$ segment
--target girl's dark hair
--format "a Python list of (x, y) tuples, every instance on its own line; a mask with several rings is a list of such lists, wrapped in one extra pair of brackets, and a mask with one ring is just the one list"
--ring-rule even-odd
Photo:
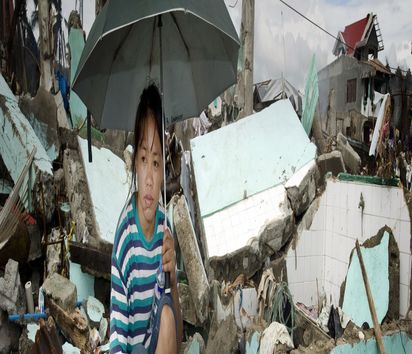
[(159, 91), (156, 85), (152, 83), (148, 87), (144, 89), (140, 97), (140, 101), (138, 107), (136, 115), (135, 123), (134, 136), (134, 147), (132, 165), (132, 177), (133, 175), (132, 183), (135, 183), (136, 177), (136, 167), (135, 163), (138, 147), (141, 143), (144, 137), (144, 132), (148, 117), (151, 113), (155, 119), (156, 129), (159, 135), (161, 145), (163, 154), (162, 124), (162, 113), (161, 96)]

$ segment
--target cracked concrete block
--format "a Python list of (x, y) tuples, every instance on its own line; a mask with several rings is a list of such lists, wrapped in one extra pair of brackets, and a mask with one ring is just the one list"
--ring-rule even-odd
[(195, 307), (190, 290), (188, 285), (182, 283), (178, 283), (178, 286), (179, 298), (183, 320), (195, 326), (198, 324)]
[(92, 296), (87, 297), (86, 307), (86, 311), (91, 327), (99, 328), (100, 324), (101, 319), (102, 320), (104, 312), (104, 306), (99, 300)]
[(285, 185), (289, 201), (290, 201), (291, 207), (294, 212), (296, 216), (302, 215), (308, 208), (311, 203), (315, 197), (316, 193), (316, 180), (317, 182), (319, 172), (316, 164), (314, 160), (313, 160), (303, 167), (292, 176)]
[(19, 313), (20, 314), (25, 313), (26, 308), (26, 304), (24, 292), (20, 279), (20, 275), (18, 269), (18, 262), (14, 261), (13, 259), (9, 259), (6, 265), (4, 277), (0, 279), (0, 308), (5, 311), (10, 315)]
[(76, 286), (68, 279), (64, 277), (57, 273), (54, 273), (47, 278), (44, 282), (42, 286), (44, 293), (55, 301), (55, 303), (63, 309), (69, 312), (75, 308), (76, 301), (77, 297), (77, 293)]
[(178, 240), (184, 262), (186, 272), (193, 301), (195, 305), (196, 313), (198, 320), (202, 323), (206, 320), (209, 300), (209, 285), (196, 237), (191, 220), (187, 204), (184, 196), (181, 196), (177, 201), (174, 210), (174, 227)]
[(350, 173), (355, 174), (359, 174), (361, 162), (360, 156), (357, 153), (351, 146), (348, 141), (346, 137), (341, 133), (339, 133), (337, 137), (337, 148), (340, 152), (341, 150), (343, 160)]
[(331, 172), (333, 176), (337, 176), (340, 172), (346, 172), (345, 164), (344, 163), (341, 152), (337, 150), (331, 152), (320, 155), (317, 159), (317, 163), (319, 170), (320, 178), (323, 179), (326, 173)]

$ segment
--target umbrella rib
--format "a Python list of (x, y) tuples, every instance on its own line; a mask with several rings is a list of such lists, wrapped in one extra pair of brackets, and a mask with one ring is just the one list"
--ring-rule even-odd
[(187, 53), (187, 54), (190, 59), (190, 54), (189, 49), (182, 32), (178, 24), (175, 16), (174, 13), (171, 13), (171, 16), (176, 27), (181, 37)]

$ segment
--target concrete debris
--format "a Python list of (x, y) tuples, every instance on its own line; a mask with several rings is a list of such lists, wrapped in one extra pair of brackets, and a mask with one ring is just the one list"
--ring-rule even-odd
[(90, 295), (87, 299), (86, 304), (86, 311), (89, 321), (91, 327), (99, 328), (100, 324), (101, 319), (102, 320), (104, 312), (104, 306), (100, 301), (95, 298), (91, 296)]
[(183, 319), (185, 321), (191, 324), (192, 325), (197, 325), (198, 321), (197, 319), (195, 307), (190, 290), (189, 286), (183, 283), (178, 283), (179, 300), (181, 308)]
[(6, 311), (9, 315), (14, 314), (21, 314), (25, 313), (26, 307), (25, 294), (20, 280), (20, 276), (18, 268), (19, 263), (10, 258), (7, 263), (5, 270), (4, 277), (0, 278), (0, 309)]
[(46, 264), (47, 274), (51, 274), (58, 273), (63, 265), (62, 264), (62, 242), (57, 242), (63, 240), (63, 235), (60, 228), (53, 228), (50, 235), (48, 237), (48, 242), (53, 244), (48, 245), (46, 251)]
[(57, 107), (54, 97), (42, 87), (39, 87), (36, 95), (33, 99), (28, 95), (22, 96), (19, 101), (19, 106), (22, 112), (28, 119), (35, 133), (41, 142), (51, 161), (55, 161), (58, 156), (60, 149), (60, 142), (58, 134)]
[(54, 300), (55, 303), (65, 311), (72, 311), (75, 307), (77, 298), (77, 294), (76, 285), (66, 278), (57, 273), (53, 273), (44, 282), (42, 286), (44, 292), (46, 296)]
[(340, 172), (346, 172), (345, 166), (341, 152), (335, 149), (334, 151), (320, 155), (316, 160), (319, 171), (320, 178), (323, 180), (327, 172), (331, 172), (333, 176), (337, 177)]
[(0, 353), (5, 354), (15, 352), (19, 349), (19, 339), (21, 330), (19, 326), (9, 321), (8, 320), (6, 312), (0, 309)]
[[(262, 198), (262, 208), (268, 207), (272, 207), (272, 202), (276, 212), (269, 209), (269, 213), (273, 216), (263, 224), (257, 232), (256, 237), (250, 238), (246, 245), (232, 252), (220, 257), (211, 257), (209, 261), (211, 272), (211, 277), (215, 279), (221, 280), (225, 279), (230, 281), (242, 273), (249, 278), (253, 276), (262, 266), (266, 259), (282, 249), (282, 248), (291, 238), (295, 231), (295, 227), (293, 211), (290, 207), (284, 186), (275, 187), (276, 190), (265, 192), (267, 195), (261, 197), (257, 196), (250, 197), (259, 199), (252, 203), (257, 203)], [(220, 234), (216, 234), (216, 240), (220, 239), (221, 244), (230, 242), (232, 246), (240, 243), (235, 234), (230, 235), (231, 240), (227, 240), (227, 233), (223, 239)], [(212, 218), (223, 218), (227, 215), (222, 211), (219, 216), (212, 215), (208, 221), (213, 221)], [(254, 218), (254, 214), (250, 213), (246, 218)], [(265, 205), (265, 200), (271, 200), (269, 205)], [(231, 214), (230, 207), (227, 212)], [(211, 240), (210, 234), (207, 241)]]
[(27, 259), (29, 262), (40, 258), (42, 254), (41, 251), (41, 243), (42, 237), (40, 229), (38, 224), (36, 223), (32, 223), (34, 224), (29, 224), (27, 225), (29, 240), (30, 238), (30, 248), (29, 252), (28, 259)]
[(100, 337), (99, 332), (96, 328), (92, 328), (90, 332), (89, 339), (89, 347), (93, 353), (95, 349), (96, 349), (100, 342)]
[[(88, 153), (87, 140), (83, 139), (79, 137), (78, 140), (80, 156), (83, 162), (84, 171), (90, 197), (91, 205), (92, 209), (90, 211), (94, 216), (95, 223), (94, 227), (98, 238), (96, 243), (108, 243), (113, 244), (114, 237), (118, 220), (119, 212), (124, 206), (129, 193), (131, 177), (127, 171), (124, 161), (109, 150), (105, 148), (98, 149), (97, 147), (92, 146), (93, 163), (89, 163), (87, 157)], [(102, 193), (101, 191), (105, 189), (109, 184), (117, 193)], [(84, 209), (84, 205), (80, 206)]]
[(100, 322), (99, 329), (99, 336), (101, 340), (101, 343), (105, 342), (105, 338), (107, 337), (107, 333), (109, 328), (109, 320), (104, 317), (103, 316)]
[(359, 174), (360, 171), (361, 161), (360, 157), (354, 149), (350, 145), (346, 137), (340, 132), (337, 136), (337, 149), (342, 153), (342, 157), (346, 167), (350, 173), (355, 174)]
[(205, 343), (202, 336), (198, 333), (196, 332), (188, 341), (185, 348), (183, 352), (183, 354), (204, 354), (205, 352)]
[[(51, 161), (40, 141), (26, 118), (21, 112), (18, 106), (17, 99), (10, 90), (2, 76), (0, 76), (0, 125), (2, 128), (2, 134), (0, 134), (0, 155), (15, 184), (25, 163), (33, 148), (36, 147), (36, 151), (32, 167), (32, 179), (28, 189), (28, 194), (26, 189), (22, 189), (19, 194), (24, 206), (31, 211), (35, 209), (41, 210), (45, 214), (47, 220), (50, 221), (54, 208), (54, 203), (52, 165)], [(28, 175), (24, 183), (28, 183)], [(43, 203), (43, 199), (48, 203)]]
[(91, 205), (90, 196), (86, 179), (84, 168), (78, 151), (71, 149), (65, 149), (63, 159), (63, 164), (65, 183), (67, 193), (67, 197), (70, 202), (71, 214), (74, 220), (76, 220), (76, 232), (77, 241), (82, 242), (88, 242), (95, 245), (97, 237), (95, 223), (95, 217)]
[(209, 333), (209, 339), (206, 346), (206, 354), (219, 353), (229, 353), (236, 352), (238, 347), (237, 332), (237, 327), (233, 316), (228, 316), (225, 320), (219, 323), (216, 331)]
[(289, 201), (294, 212), (297, 217), (302, 215), (308, 208), (311, 203), (315, 197), (316, 191), (316, 182), (318, 179), (318, 174), (319, 174), (317, 166), (314, 160), (312, 160), (298, 171), (289, 179), (285, 185)]
[(206, 319), (208, 314), (209, 292), (209, 285), (203, 264), (195, 233), (191, 221), (187, 204), (184, 196), (181, 196), (176, 202), (173, 215), (175, 232), (177, 236), (182, 254), (189, 283), (189, 287), (195, 307), (197, 317), (200, 323), (203, 323)]
[(272, 322), (263, 332), (260, 342), (260, 353), (265, 354), (279, 353), (286, 352), (294, 348), (292, 340), (285, 326), (277, 322)]

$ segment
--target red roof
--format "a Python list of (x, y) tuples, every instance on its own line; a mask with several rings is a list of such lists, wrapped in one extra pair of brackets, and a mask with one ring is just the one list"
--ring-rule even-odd
[(347, 54), (350, 55), (353, 53), (353, 49), (351, 48), (355, 48), (357, 43), (363, 39), (362, 37), (369, 18), (369, 13), (366, 17), (345, 27), (345, 29), (342, 33), (345, 42), (348, 46), (347, 50)]

